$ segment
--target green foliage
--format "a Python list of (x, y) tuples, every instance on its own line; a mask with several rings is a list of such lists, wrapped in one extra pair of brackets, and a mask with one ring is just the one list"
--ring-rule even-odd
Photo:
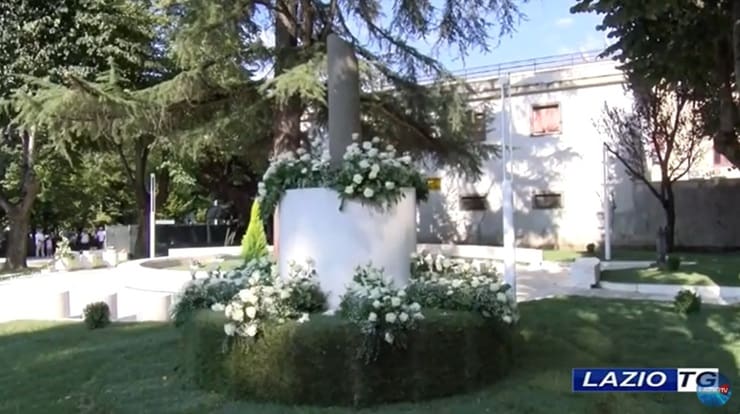
[(268, 255), (267, 244), (267, 240), (264, 228), (264, 224), (261, 217), (260, 212), (259, 200), (255, 200), (252, 204), (250, 215), (250, 220), (246, 231), (241, 242), (242, 250), (242, 256), (246, 262)]
[(83, 311), (85, 324), (90, 329), (97, 329), (107, 327), (110, 323), (110, 310), (108, 306), (104, 301), (87, 304)]
[(190, 319), (195, 311), (203, 309), (210, 309), (213, 305), (230, 301), (242, 288), (242, 284), (238, 281), (228, 278), (209, 277), (209, 278), (191, 280), (179, 295), (178, 300), (173, 309), (172, 314), (175, 326), (181, 326)]
[(666, 267), (668, 271), (670, 271), (674, 272), (679, 270), (681, 263), (681, 257), (679, 256), (671, 255), (667, 258)]
[(677, 294), (674, 299), (674, 307), (677, 312), (686, 315), (700, 312), (702, 303), (701, 297), (694, 291), (689, 289), (681, 289)]
[(223, 333), (224, 317), (214, 312), (200, 311), (192, 318), (184, 330), (184, 356), (188, 373), (200, 386), (210, 390), (224, 392), (239, 398), (295, 404), (362, 406), (401, 401), (414, 401), (440, 397), (476, 390), (505, 376), (512, 361), (512, 331), (498, 327), (469, 312), (430, 313), (408, 337), (408, 346), (402, 350), (384, 345), (375, 361), (369, 365), (359, 359), (356, 351), (364, 342), (364, 335), (351, 323), (336, 317), (315, 315), (306, 323), (289, 322), (267, 327), (259, 342), (237, 338), (224, 348)]

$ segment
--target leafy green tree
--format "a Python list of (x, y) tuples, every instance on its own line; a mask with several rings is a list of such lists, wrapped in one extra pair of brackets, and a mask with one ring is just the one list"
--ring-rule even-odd
[[(42, 77), (58, 81), (67, 73), (73, 73), (83, 79), (106, 68), (110, 59), (126, 66), (138, 65), (142, 39), (148, 34), (131, 30), (142, 26), (131, 23), (149, 15), (146, 3), (118, 0), (65, 0), (53, 2), (42, 0), (9, 0), (0, 2), (0, 102), (9, 99), (14, 91), (21, 89), (33, 93), (33, 86), (28, 84), (27, 76)], [(15, 107), (11, 107), (0, 116), (2, 140), (3, 175), (15, 169), (19, 178), (11, 186), (7, 180), (0, 190), (0, 207), (5, 213), (10, 228), (5, 267), (15, 269), (25, 266), (26, 244), (31, 210), (40, 188), (38, 170), (43, 167), (45, 154), (49, 153), (47, 146), (53, 145), (56, 150), (63, 150), (42, 125), (20, 124), (12, 121), (17, 114)]]
[(259, 201), (255, 200), (252, 204), (249, 224), (241, 243), (242, 249), (242, 256), (246, 262), (268, 255), (267, 246), (267, 240), (264, 227), (264, 224), (261, 218), (260, 211)]
[[(474, 176), (480, 173), (484, 158), (495, 153), (495, 147), (470, 139), (476, 125), (468, 109), (469, 86), (452, 76), (435, 58), (424, 54), (411, 45), (413, 41), (436, 36), (436, 47), (456, 47), (462, 55), (475, 48), (488, 50), (495, 22), (501, 34), (509, 32), (520, 15), (514, 0), (449, 0), (440, 8), (426, 2), (397, 1), (390, 9), (377, 0), (350, 1), (280, 0), (163, 0), (163, 11), (169, 18), (160, 31), (168, 36), (159, 49), (166, 50), (177, 69), (174, 77), (163, 77), (151, 86), (137, 87), (114, 67), (92, 82), (72, 73), (61, 82), (36, 82), (37, 92), (31, 95), (18, 90), (13, 100), (20, 114), (16, 119), (21, 125), (44, 125), (44, 129), (68, 136), (87, 135), (117, 143), (134, 142), (134, 168), (127, 168), (139, 207), (147, 206), (145, 176), (147, 152), (169, 146), (173, 153), (191, 150), (210, 140), (235, 141), (248, 157), (235, 165), (248, 165), (251, 172), (259, 173), (269, 153), (303, 146), (311, 131), (300, 126), (310, 122), (316, 130), (326, 126), (326, 43), (329, 33), (336, 33), (352, 44), (361, 58), (363, 71), (363, 134), (388, 137), (401, 150), (408, 150), (417, 156)], [(140, 208), (137, 250), (144, 245), (148, 208)], [(258, 77), (258, 70), (272, 67), (272, 78)], [(261, 41), (266, 33), (275, 39), (274, 46)], [(220, 163), (234, 165), (228, 157), (214, 157)], [(156, 202), (164, 202), (166, 191), (159, 191)]]
[(620, 60), (631, 81), (656, 85), (667, 82), (691, 93), (691, 99), (701, 103), (702, 132), (713, 139), (714, 148), (736, 166), (740, 168), (740, 113), (740, 2), (733, 0), (578, 0), (571, 12), (589, 12), (603, 15), (603, 22), (598, 28), (606, 32), (615, 41), (603, 54)]

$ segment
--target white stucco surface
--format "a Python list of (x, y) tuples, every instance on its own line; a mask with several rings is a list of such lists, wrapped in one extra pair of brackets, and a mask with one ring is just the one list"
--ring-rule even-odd
[(281, 201), (279, 208), (279, 250), (278, 264), (283, 277), (287, 276), (290, 261), (301, 263), (313, 258), (322, 289), (328, 293), (329, 309), (335, 309), (352, 278), (355, 268), (370, 263), (375, 267), (384, 269), (387, 275), (392, 277), (397, 286), (404, 286), (408, 281), (410, 269), (410, 256), (416, 249), (416, 197), (413, 189), (403, 189), (405, 197), (397, 204), (385, 212), (352, 200), (345, 203), (340, 212), (340, 199), (335, 191), (321, 188), (288, 190)]

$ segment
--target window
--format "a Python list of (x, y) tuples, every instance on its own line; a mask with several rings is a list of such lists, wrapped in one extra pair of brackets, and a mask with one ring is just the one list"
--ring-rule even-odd
[(557, 209), (562, 208), (561, 194), (557, 193), (541, 193), (533, 196), (532, 205), (534, 210), (535, 209), (541, 210), (546, 209)]
[(726, 157), (716, 150), (714, 150), (714, 165), (720, 167), (731, 166), (731, 164), (726, 158)]
[(470, 115), (471, 114), (473, 125), (472, 139), (476, 141), (486, 141), (487, 129), (487, 121), (485, 112), (479, 111), (471, 111)]
[(556, 103), (557, 104), (537, 105), (532, 105), (531, 122), (531, 135), (534, 136), (557, 134), (561, 132), (561, 120), (560, 105)]
[(488, 209), (486, 198), (486, 196), (482, 195), (474, 194), (469, 195), (461, 196), (459, 200), (460, 204), (460, 211), (484, 211)]

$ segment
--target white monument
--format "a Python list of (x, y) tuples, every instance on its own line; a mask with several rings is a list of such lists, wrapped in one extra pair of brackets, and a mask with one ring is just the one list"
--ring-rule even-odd
[[(334, 190), (324, 188), (288, 189), (277, 210), (279, 226), (277, 231), (280, 242), (278, 264), (282, 276), (286, 278), (291, 260), (301, 263), (308, 259), (313, 259), (322, 289), (327, 293), (330, 311), (336, 309), (352, 278), (356, 267), (372, 263), (373, 267), (382, 268), (400, 286), (407, 284), (410, 274), (410, 256), (416, 249), (416, 197), (413, 189), (404, 189), (405, 197), (397, 204), (384, 212), (374, 206), (364, 205), (357, 201), (346, 201), (340, 211), (340, 198)], [(358, 70), (356, 57), (351, 47), (334, 34), (328, 38), (329, 74), (329, 144), (332, 166), (341, 163), (345, 149), (351, 142), (351, 135), (360, 131)]]

